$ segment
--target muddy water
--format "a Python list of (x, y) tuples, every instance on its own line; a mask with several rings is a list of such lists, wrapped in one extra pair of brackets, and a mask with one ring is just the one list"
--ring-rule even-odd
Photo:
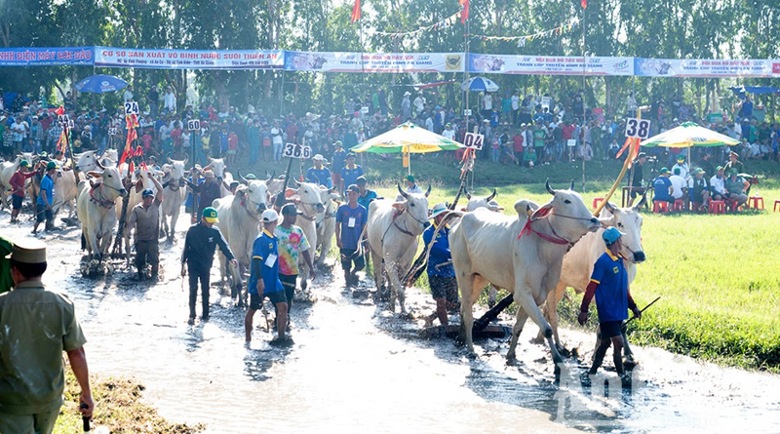
[[(367, 300), (343, 294), (338, 273), (322, 273), (314, 284), (315, 304), (295, 304), (292, 314), (294, 346), (286, 350), (267, 345), (272, 334), (256, 329), (251, 346), (244, 345), (243, 312), (228, 306), (227, 300), (212, 307), (211, 322), (187, 326), (187, 296), (177, 275), (180, 245), (162, 247), (165, 281), (153, 286), (132, 281), (120, 262), (110, 275), (94, 281), (79, 276), (78, 233), (74, 230), (47, 237), (51, 268), (46, 274), (46, 284), (63, 288), (74, 299), (89, 342), (86, 348), (92, 371), (100, 375), (134, 376), (146, 385), (145, 399), (171, 421), (205, 423), (209, 433), (302, 432), (508, 432), (742, 432), (780, 432), (780, 377), (717, 367), (651, 348), (634, 349), (642, 363), (636, 370), (634, 390), (580, 386), (576, 360), (564, 367), (560, 384), (556, 384), (548, 352), (528, 342), (538, 329), (528, 325), (518, 347), (518, 365), (505, 365), (506, 341), (486, 340), (477, 343), (477, 357), (471, 358), (447, 339), (426, 340), (417, 336), (423, 321), (395, 317)], [(568, 330), (562, 339), (585, 354), (592, 345), (593, 336)], [(429, 299), (412, 290), (409, 306), (418, 317), (432, 311)], [(28, 227), (11, 229), (9, 236), (27, 236)], [(263, 324), (260, 313), (254, 322)]]

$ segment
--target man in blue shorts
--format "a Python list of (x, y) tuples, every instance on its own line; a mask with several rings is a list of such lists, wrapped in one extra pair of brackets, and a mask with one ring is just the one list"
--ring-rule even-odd
[[(427, 274), (432, 296), (436, 303), (436, 311), (426, 318), (426, 326), (432, 325), (433, 320), (438, 318), (442, 327), (448, 326), (448, 318), (447, 309), (456, 307), (458, 303), (458, 288), (452, 261), (448, 237), (450, 229), (449, 225), (440, 228), (442, 221), (448, 210), (444, 203), (439, 203), (432, 208), (430, 217), (434, 223), (423, 232), (423, 241), (427, 250), (431, 244), (427, 267)], [(435, 239), (433, 237), (438, 227), (438, 232)]]
[(362, 270), (365, 266), (365, 260), (359, 249), (364, 226), (367, 222), (367, 209), (356, 202), (360, 193), (360, 189), (357, 185), (353, 184), (347, 187), (347, 196), (348, 202), (339, 207), (336, 214), (336, 223), (335, 234), (340, 254), (341, 263), (344, 271), (346, 288), (357, 286), (359, 281), (356, 272)]
[(636, 318), (641, 318), (641, 312), (636, 305), (630, 293), (627, 275), (620, 252), (622, 244), (621, 238), (623, 234), (617, 228), (609, 227), (602, 235), (608, 250), (596, 261), (592, 275), (581, 305), (581, 311), (578, 317), (579, 324), (584, 325), (588, 317), (588, 307), (595, 294), (600, 326), (601, 343), (596, 350), (589, 374), (594, 375), (602, 363), (607, 350), (612, 343), (613, 347), (613, 359), (616, 371), (622, 378), (624, 372), (622, 358), (623, 339), (621, 329), (623, 321), (627, 318), (627, 309), (631, 309)]
[(263, 231), (255, 240), (253, 246), (251, 264), (251, 272), (248, 287), (248, 292), (250, 296), (250, 305), (245, 317), (245, 339), (247, 343), (251, 342), (251, 334), (253, 326), (253, 317), (256, 311), (262, 308), (263, 301), (266, 296), (275, 305), (277, 313), (277, 323), (278, 337), (270, 342), (274, 344), (287, 345), (292, 343), (292, 339), (286, 335), (288, 306), (284, 288), (279, 278), (278, 239), (274, 234), (278, 222), (279, 216), (275, 210), (269, 209), (262, 213)]

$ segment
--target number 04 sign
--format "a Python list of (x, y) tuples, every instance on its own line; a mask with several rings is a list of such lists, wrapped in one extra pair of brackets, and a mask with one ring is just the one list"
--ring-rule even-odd
[(626, 137), (631, 137), (643, 139), (647, 139), (650, 135), (649, 133), (650, 121), (646, 119), (627, 118), (626, 127), (625, 133)]
[(300, 159), (307, 159), (311, 158), (311, 147), (307, 145), (303, 145), (292, 143), (286, 143), (283, 150), (282, 156), (285, 157)]
[(464, 139), (464, 147), (480, 150), (483, 148), (484, 141), (484, 137), (482, 134), (470, 133), (466, 133)]

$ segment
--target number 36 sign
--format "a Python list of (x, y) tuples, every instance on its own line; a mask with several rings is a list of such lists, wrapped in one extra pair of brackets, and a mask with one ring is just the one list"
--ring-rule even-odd
[(650, 125), (650, 121), (646, 119), (628, 118), (626, 124), (626, 128), (625, 133), (626, 137), (631, 137), (643, 139), (647, 139), (650, 134), (649, 129)]
[(300, 159), (307, 159), (311, 158), (311, 147), (307, 145), (303, 145), (292, 143), (286, 143), (283, 150), (282, 156), (285, 157)]

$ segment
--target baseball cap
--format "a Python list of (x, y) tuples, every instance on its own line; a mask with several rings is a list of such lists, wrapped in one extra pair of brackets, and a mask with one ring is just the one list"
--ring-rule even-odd
[(664, 167), (662, 167), (659, 172), (661, 174), (665, 174), (669, 172), (668, 168)]
[(52, 161), (51, 161), (47, 163), (46, 168), (47, 172), (49, 170), (56, 169), (57, 167), (56, 163)]
[(347, 160), (349, 158), (354, 158), (356, 157), (355, 153), (351, 152), (346, 155)]
[(685, 159), (685, 157), (681, 155), (680, 154), (677, 158), (677, 161), (684, 161)]
[(356, 180), (356, 184), (361, 185), (359, 184), (363, 184), (363, 185), (367, 183), (367, 179), (363, 176), (359, 176)]
[(406, 180), (411, 182), (415, 182), (415, 179), (413, 175), (408, 175), (407, 177), (406, 175)]
[(281, 209), (281, 214), (284, 216), (289, 216), (301, 214), (301, 213), (293, 203), (289, 203), (284, 205)]
[(29, 166), (29, 162), (26, 160), (22, 160), (19, 165), (22, 167), (26, 167)]
[(352, 184), (347, 187), (347, 191), (356, 192), (356, 193), (360, 193), (360, 191), (359, 187), (355, 184)]
[(279, 217), (278, 213), (273, 209), (266, 209), (262, 214), (262, 218), (263, 222), (269, 223), (276, 222), (278, 221)]
[(202, 216), (207, 222), (212, 223), (218, 222), (218, 213), (216, 209), (212, 207), (208, 207), (203, 210), (202, 215)]
[(724, 167), (722, 166), (717, 166), (716, 169), (716, 171), (719, 171), (724, 170)]
[(616, 227), (608, 227), (602, 235), (603, 240), (605, 241), (607, 245), (611, 245), (621, 237), (624, 233), (619, 231)]
[(153, 190), (151, 189), (144, 189), (142, 193), (142, 197), (155, 197), (155, 194)]

